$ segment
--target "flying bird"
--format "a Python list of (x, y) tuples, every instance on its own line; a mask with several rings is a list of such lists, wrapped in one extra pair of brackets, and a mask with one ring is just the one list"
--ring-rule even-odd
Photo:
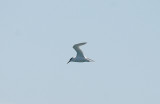
[(93, 60), (86, 57), (84, 55), (82, 51), (79, 47), (87, 43), (85, 42), (81, 43), (79, 43), (74, 45), (73, 47), (77, 53), (76, 57), (73, 57), (69, 60), (67, 64), (70, 62), (95, 62)]

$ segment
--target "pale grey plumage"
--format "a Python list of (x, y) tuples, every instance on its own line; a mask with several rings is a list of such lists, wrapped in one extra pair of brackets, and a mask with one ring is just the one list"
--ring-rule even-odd
[(71, 62), (94, 62), (94, 61), (90, 59), (85, 57), (82, 51), (79, 47), (87, 43), (85, 42), (81, 43), (79, 43), (74, 45), (73, 47), (77, 53), (76, 57), (72, 57), (68, 62), (68, 63)]
[(84, 55), (82, 51), (79, 47), (85, 44), (86, 44), (86, 42), (82, 42), (84, 43), (75, 44), (73, 47), (77, 53), (77, 56), (75, 57), (84, 57)]

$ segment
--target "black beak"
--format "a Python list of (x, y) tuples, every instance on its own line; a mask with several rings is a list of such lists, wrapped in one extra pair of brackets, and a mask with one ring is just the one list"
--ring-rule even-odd
[(70, 61), (70, 60), (66, 63), (68, 64)]
[(67, 65), (69, 62), (71, 62), (72, 58), (68, 61)]

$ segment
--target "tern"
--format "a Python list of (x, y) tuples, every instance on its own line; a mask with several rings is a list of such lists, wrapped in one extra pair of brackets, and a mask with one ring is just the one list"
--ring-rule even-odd
[(84, 55), (82, 51), (79, 47), (87, 43), (85, 42), (81, 43), (79, 43), (74, 45), (73, 47), (77, 53), (76, 57), (73, 57), (69, 60), (67, 64), (70, 62), (95, 62), (93, 60), (86, 57)]

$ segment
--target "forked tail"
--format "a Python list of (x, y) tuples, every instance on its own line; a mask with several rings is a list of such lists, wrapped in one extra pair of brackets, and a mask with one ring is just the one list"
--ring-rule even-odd
[(87, 58), (89, 61), (90, 62), (96, 62), (94, 60)]

